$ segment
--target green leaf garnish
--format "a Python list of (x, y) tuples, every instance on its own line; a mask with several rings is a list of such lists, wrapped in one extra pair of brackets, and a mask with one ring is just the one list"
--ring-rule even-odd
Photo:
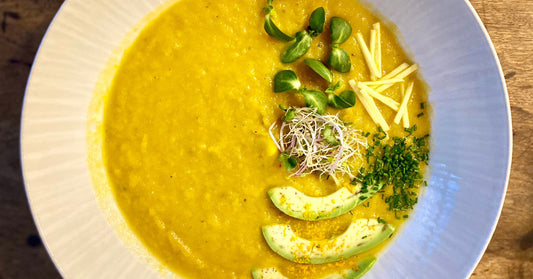
[(294, 38), (286, 34), (279, 29), (272, 20), (271, 18), (270, 11), (268, 12), (270, 13), (265, 16), (264, 24), (264, 28), (267, 33), (272, 37), (277, 39), (281, 41), (288, 42), (289, 42), (295, 39)]
[(278, 156), (278, 160), (279, 162), (283, 162), (287, 160), (289, 158), (289, 154), (284, 152), (282, 153)]
[(284, 161), (284, 166), (287, 171), (291, 171), (296, 168), (296, 167), (298, 163), (296, 159), (292, 157), (289, 157), (288, 159)]
[(355, 93), (354, 92), (350, 90), (345, 90), (347, 91), (343, 91), (340, 95), (330, 94), (328, 96), (328, 105), (329, 105), (334, 108), (339, 109), (344, 109), (352, 107), (355, 105), (356, 101)]
[(417, 126), (416, 124), (414, 125), (413, 126), (409, 128), (405, 128), (404, 130), (408, 133), (408, 136), (411, 136), (413, 133), (414, 132), (417, 130)]
[(323, 7), (318, 7), (320, 8), (315, 9), (312, 13), (309, 20), (309, 32), (312, 37), (315, 37), (322, 33), (324, 29), (325, 19), (325, 11)]
[(344, 73), (345, 73), (349, 72), (351, 68), (351, 64), (349, 54), (343, 49), (337, 47), (333, 47), (328, 60), (328, 64), (333, 68), (339, 72)]
[(283, 92), (300, 89), (301, 85), (301, 84), (295, 72), (294, 72), (290, 70), (284, 70), (277, 73), (274, 78), (274, 92), (278, 93)]
[(291, 108), (287, 110), (285, 114), (281, 119), (283, 120), (281, 121), (288, 122), (294, 119), (295, 117), (295, 112), (294, 108)]
[(327, 143), (334, 146), (340, 144), (340, 141), (336, 138), (333, 130), (330, 125), (326, 125), (322, 131), (322, 135)]
[(272, 12), (274, 8), (273, 7), (273, 0), (267, 0), (267, 7), (263, 8), (263, 12), (268, 13)]
[(284, 168), (288, 171), (292, 171), (297, 165), (298, 164), (296, 159), (290, 156), (288, 153), (284, 152), (278, 156), (278, 160), (279, 162), (283, 162), (284, 166)]
[(341, 87), (341, 84), (339, 80), (338, 82), (337, 82), (333, 85), (329, 87), (325, 90), (325, 93), (329, 95), (330, 94), (334, 93), (334, 91), (335, 91)]
[(322, 114), (325, 112), (327, 105), (327, 98), (325, 94), (323, 92), (315, 90), (304, 90), (300, 93), (303, 94), (305, 103), (307, 107), (316, 108), (318, 114)]
[[(364, 187), (371, 187), (379, 183), (392, 187), (392, 193), (383, 193), (382, 197), (389, 206), (389, 210), (395, 212), (396, 219), (402, 216), (398, 213), (412, 209), (418, 200), (416, 190), (420, 185), (424, 184), (423, 175), (420, 164), (429, 162), (429, 150), (427, 147), (427, 141), (428, 135), (421, 138), (413, 137), (412, 144), (408, 138), (393, 137), (392, 140), (386, 140), (380, 130), (380, 134), (374, 134), (373, 139), (373, 144), (368, 146), (367, 152), (364, 156), (369, 164), (367, 169), (362, 167), (352, 183), (362, 183)], [(414, 130), (414, 126), (409, 129)]]
[(304, 61), (309, 67), (323, 78), (330, 84), (333, 80), (333, 75), (331, 71), (320, 61), (316, 59), (305, 59)]
[(334, 45), (338, 45), (344, 43), (349, 37), (351, 35), (352, 29), (349, 23), (345, 20), (339, 17), (332, 17), (330, 23), (330, 28), (332, 44)]
[(281, 61), (284, 63), (291, 63), (295, 61), (299, 58), (303, 56), (309, 49), (312, 41), (312, 37), (308, 33), (307, 31), (303, 30), (295, 34), (296, 41), (285, 50), (281, 55)]

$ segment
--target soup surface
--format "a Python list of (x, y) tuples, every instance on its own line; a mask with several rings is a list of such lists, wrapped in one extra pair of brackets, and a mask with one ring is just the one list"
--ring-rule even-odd
[[(311, 239), (323, 239), (342, 233), (354, 218), (380, 218), (398, 227), (404, 219), (398, 219), (378, 194), (351, 212), (329, 220), (308, 222), (290, 218), (273, 206), (266, 192), (274, 186), (292, 186), (309, 195), (318, 196), (330, 194), (342, 186), (317, 175), (291, 176), (278, 161), (279, 152), (269, 136), (269, 127), (284, 114), (277, 105), (304, 106), (303, 98), (295, 94), (274, 94), (272, 90), (273, 77), (280, 70), (293, 69), (308, 88), (324, 88), (328, 84), (303, 64), (303, 58), (291, 64), (281, 64), (280, 54), (287, 45), (268, 36), (263, 28), (265, 0), (180, 0), (147, 25), (124, 55), (114, 78), (105, 110), (104, 157), (109, 179), (118, 205), (131, 228), (151, 252), (163, 263), (178, 274), (187, 278), (251, 278), (250, 269), (258, 267), (275, 267), (290, 278), (318, 278), (333, 272), (357, 266), (357, 262), (382, 250), (383, 244), (363, 253), (335, 263), (316, 265), (297, 264), (286, 260), (270, 250), (261, 233), (261, 226), (274, 223), (290, 224), (300, 236)], [(339, 16), (347, 20), (353, 28), (352, 36), (341, 46), (350, 54), (353, 69), (344, 75), (334, 71), (335, 79), (369, 81), (369, 72), (354, 35), (359, 31), (367, 37), (372, 27), (379, 19), (354, 0), (276, 0), (274, 4), (280, 28), (290, 34), (307, 27), (309, 14), (318, 7), (324, 7), (326, 12), (326, 30), (316, 38), (305, 56), (327, 61), (329, 50), (329, 17)], [(417, 117), (427, 96), (423, 84), (413, 75), (410, 79), (415, 82), (414, 93), (408, 105), (410, 121), (418, 127), (415, 135), (421, 136), (429, 133), (430, 126), (427, 114)], [(382, 48), (383, 70), (386, 74), (408, 59), (391, 31), (382, 24)], [(328, 109), (328, 113), (339, 113), (339, 117), (361, 131), (376, 133), (377, 127), (359, 101), (353, 108), (342, 110)], [(381, 103), (376, 102), (385, 119), (391, 124), (396, 113)], [(401, 125), (392, 124), (389, 136), (405, 137), (406, 133)], [(399, 85), (387, 91), (387, 95), (397, 100), (401, 99)]]

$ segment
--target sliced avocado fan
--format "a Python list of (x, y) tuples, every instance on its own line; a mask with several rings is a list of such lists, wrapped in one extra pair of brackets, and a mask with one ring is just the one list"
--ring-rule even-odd
[(347, 230), (342, 234), (333, 238), (324, 240), (309, 240), (298, 237), (289, 225), (265, 225), (262, 230), (265, 239), (270, 248), (276, 253), (288, 260), (299, 263), (314, 264), (320, 264), (338, 261), (373, 248), (389, 237), (393, 233), (395, 229), (392, 225), (379, 223), (376, 219), (358, 219), (351, 223)]
[(363, 187), (356, 193), (351, 193), (348, 189), (344, 187), (327, 196), (321, 197), (313, 197), (306, 195), (292, 187), (279, 187), (273, 188), (268, 191), (269, 197), (277, 208), (286, 214), (294, 218), (310, 221), (322, 220), (336, 217), (346, 213), (372, 196), (382, 188), (382, 184), (370, 187)]
[[(358, 269), (347, 269), (339, 273), (334, 273), (326, 276), (321, 279), (356, 279), (360, 278), (369, 271), (376, 261), (376, 257), (370, 257), (358, 263)], [(252, 269), (252, 275), (254, 279), (289, 279), (284, 276), (275, 268), (265, 268), (263, 269)]]

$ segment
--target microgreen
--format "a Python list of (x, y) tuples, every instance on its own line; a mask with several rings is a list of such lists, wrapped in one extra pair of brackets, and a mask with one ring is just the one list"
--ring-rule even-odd
[(298, 93), (303, 95), (306, 106), (312, 108), (316, 108), (319, 114), (323, 114), (325, 111), (328, 103), (328, 99), (324, 93), (324, 92), (316, 90), (307, 90), (306, 88), (302, 88), (299, 80), (295, 72), (288, 70), (284, 70), (277, 73), (274, 78), (274, 92), (278, 93), (292, 91), (296, 90)]
[(293, 120), (295, 116), (295, 112), (294, 108), (289, 108), (291, 109), (286, 110), (286, 112), (284, 116), (282, 117), (282, 121), (287, 122)]
[(288, 153), (284, 152), (278, 156), (278, 160), (279, 162), (283, 162), (284, 168), (288, 171), (292, 171), (298, 164), (297, 160), (293, 157), (291, 157)]
[(263, 8), (263, 12), (267, 13), (264, 20), (264, 28), (267, 33), (268, 34), (272, 37), (277, 39), (281, 41), (288, 42), (289, 42), (295, 39), (293, 37), (286, 34), (279, 29), (276, 25), (271, 18), (274, 12), (274, 8), (272, 4), (273, 0), (267, 0), (267, 7)]
[(330, 21), (330, 31), (332, 43), (331, 47), (332, 49), (330, 55), (328, 59), (328, 64), (334, 69), (342, 73), (346, 73), (350, 71), (351, 67), (351, 63), (349, 55), (344, 49), (340, 48), (340, 44), (344, 43), (349, 37), (351, 35), (352, 29), (349, 23), (345, 20), (339, 17), (333, 17)]
[(296, 168), (296, 167), (298, 164), (297, 160), (295, 158), (291, 157), (288, 158), (288, 159), (284, 161), (284, 166), (287, 171), (291, 171)]
[(343, 109), (350, 108), (354, 106), (355, 106), (355, 93), (350, 90), (346, 90), (341, 92), (338, 96), (333, 93), (329, 94), (328, 97), (328, 105), (331, 107), (338, 109)]
[(295, 72), (290, 70), (284, 70), (279, 72), (275, 75), (273, 85), (275, 94), (276, 93), (287, 92), (293, 90), (299, 90), (301, 86), (301, 84)]
[(281, 61), (284, 63), (291, 63), (295, 61), (299, 58), (303, 56), (309, 49), (311, 45), (312, 38), (307, 31), (303, 30), (296, 33), (295, 36), (296, 41), (281, 53)]
[(333, 75), (331, 71), (319, 60), (315, 59), (305, 59), (304, 62), (315, 72), (323, 78), (329, 83), (332, 83), (333, 79)]
[(325, 111), (327, 106), (328, 101), (326, 96), (322, 91), (312, 90), (304, 90), (300, 93), (304, 95), (304, 99), (306, 106), (312, 108), (316, 108), (318, 114), (324, 114)]
[[(270, 137), (274, 142), (281, 153), (286, 155), (280, 155), (280, 162), (287, 160), (290, 156), (297, 160), (299, 169), (291, 175), (302, 175), (317, 172), (321, 175), (326, 175), (336, 180), (336, 177), (346, 175), (350, 177), (354, 177), (353, 170), (348, 162), (356, 157), (361, 158), (361, 152), (366, 146), (366, 138), (362, 137), (359, 131), (347, 126), (339, 119), (337, 115), (319, 115), (316, 108), (302, 107), (304, 108), (293, 108), (295, 112), (294, 118), (287, 122), (281, 122), (279, 129), (279, 139), (275, 139), (273, 131), (278, 124), (276, 122), (272, 124), (269, 130)], [(324, 135), (329, 135), (330, 140), (338, 140), (339, 144), (335, 145), (329, 144)]]
[(328, 63), (331, 67), (339, 72), (344, 73), (346, 73), (350, 71), (351, 67), (351, 63), (349, 55), (345, 50), (339, 47), (332, 47), (332, 49), (330, 55), (328, 59)]
[(351, 35), (352, 29), (349, 23), (345, 20), (339, 17), (333, 17), (330, 21), (330, 29), (332, 44), (334, 45), (338, 45), (344, 43), (349, 37)]
[(340, 81), (339, 81), (334, 84), (335, 85), (330, 85), (325, 91), (325, 93), (329, 95), (330, 94), (334, 93), (334, 91), (335, 91), (341, 87), (341, 85)]
[(325, 11), (323, 7), (318, 7), (320, 8), (315, 9), (312, 13), (309, 20), (309, 26), (308, 31), (309, 29), (309, 34), (313, 37), (315, 37), (322, 33), (324, 29), (325, 19)]
[(267, 33), (268, 34), (272, 37), (277, 39), (281, 41), (288, 42), (294, 40), (294, 37), (288, 35), (281, 31), (272, 20), (270, 13), (265, 16), (264, 24), (264, 28)]
[(327, 143), (334, 146), (340, 144), (340, 142), (335, 135), (335, 134), (331, 126), (330, 125), (326, 125), (322, 131), (322, 135)]

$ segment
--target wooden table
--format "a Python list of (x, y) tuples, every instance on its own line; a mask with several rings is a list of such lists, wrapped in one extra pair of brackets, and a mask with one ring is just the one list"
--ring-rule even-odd
[[(513, 119), (513, 133), (514, 137), (513, 160), (510, 182), (501, 218), (491, 242), (472, 278), (533, 278), (533, 184), (533, 169), (533, 94), (533, 10), (533, 0), (470, 0), (488, 29), (494, 43), (502, 64), (508, 86)], [(18, 140), (20, 111), (26, 82), (32, 61), (46, 28), (63, 0), (0, 0), (1, 23), (0, 46), (0, 150), (3, 160), (0, 160), (0, 279), (9, 278), (58, 278), (59, 276), (41, 243), (35, 228), (26, 200), (19, 164)]]

